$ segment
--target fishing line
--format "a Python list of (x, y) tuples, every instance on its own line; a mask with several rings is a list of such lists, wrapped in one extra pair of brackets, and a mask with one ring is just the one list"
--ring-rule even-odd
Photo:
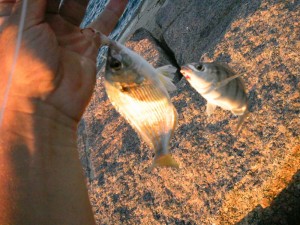
[(29, 0), (23, 0), (22, 3), (22, 7), (20, 20), (17, 39), (16, 42), (16, 46), (13, 58), (13, 60), (10, 72), (8, 78), (8, 82), (5, 90), (4, 97), (0, 112), (0, 128), (1, 128), (3, 121), (4, 114), (9, 94), (10, 88), (11, 88), (12, 80), (15, 70), (18, 57), (21, 44), (23, 31), (27, 9), (27, 1)]

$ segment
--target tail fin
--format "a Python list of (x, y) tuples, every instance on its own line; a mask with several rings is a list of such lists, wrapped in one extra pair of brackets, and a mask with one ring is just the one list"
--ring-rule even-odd
[(179, 164), (172, 158), (171, 154), (165, 154), (167, 155), (163, 155), (156, 157), (155, 158), (150, 168), (149, 169), (150, 172), (154, 167), (170, 167), (179, 168)]
[(167, 90), (171, 92), (176, 90), (177, 89), (175, 85), (173, 84), (172, 80), (174, 79), (177, 68), (171, 65), (166, 65), (155, 69), (157, 70), (159, 74), (159, 78), (162, 83), (163, 83)]

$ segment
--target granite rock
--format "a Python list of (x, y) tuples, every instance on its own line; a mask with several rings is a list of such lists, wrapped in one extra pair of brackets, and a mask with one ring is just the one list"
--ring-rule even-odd
[(180, 171), (161, 167), (148, 174), (147, 170), (151, 164), (152, 152), (117, 112), (112, 107), (104, 91), (102, 77), (98, 79), (93, 98), (84, 116), (85, 141), (79, 142), (88, 144), (90, 163), (93, 169), (94, 178), (89, 182), (89, 193), (98, 224), (287, 224), (297, 221), (300, 205), (299, 187), (300, 155), (300, 88), (299, 84), (300, 64), (299, 27), (300, 7), (299, 1), (275, 1), (267, 0), (251, 1), (200, 1), (192, 0), (188, 1), (174, 0), (165, 2), (164, 6), (155, 18), (162, 31), (159, 42), (148, 37), (148, 32), (142, 31), (126, 43), (153, 63), (161, 61), (160, 56), (173, 51), (175, 57), (163, 62), (176, 60), (179, 65), (197, 60), (204, 55), (211, 61), (225, 61), (237, 72), (242, 73), (248, 95), (251, 115), (245, 123), (240, 135), (236, 136), (233, 131), (238, 119), (229, 112), (218, 108), (210, 118), (205, 115), (205, 100), (182, 78), (177, 84), (178, 90), (172, 94), (172, 100), (179, 114), (178, 125), (170, 145), (171, 153), (180, 164)]
[(133, 34), (125, 44), (125, 46), (136, 52), (141, 55), (154, 67), (159, 67), (168, 64), (170, 64), (170, 58), (159, 45), (159, 44), (151, 34), (151, 33), (144, 28), (140, 28)]
[(156, 17), (157, 24), (161, 27), (162, 31), (161, 40), (171, 47), (179, 64), (181, 65), (187, 62), (195, 61), (199, 61), (200, 57), (219, 43), (224, 36), (231, 23), (254, 13), (258, 8), (261, 2), (262, 1), (254, 1), (250, 3), (246, 1), (228, 0), (221, 1), (215, 0), (207, 1), (191, 0), (182, 2), (181, 0), (173, 0), (171, 1), (167, 1), (164, 6), (159, 11)]

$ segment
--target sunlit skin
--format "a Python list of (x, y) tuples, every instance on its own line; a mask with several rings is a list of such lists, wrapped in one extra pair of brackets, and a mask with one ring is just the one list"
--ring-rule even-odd
[[(78, 156), (76, 142), (76, 131), (77, 125), (91, 97), (95, 83), (96, 75), (96, 56), (101, 41), (83, 34), (79, 26), (85, 11), (88, 0), (66, 0), (58, 15), (59, 0), (28, 0), (27, 13), (23, 35), (22, 43), (10, 90), (0, 131), (0, 224), (94, 224), (94, 220), (86, 189), (85, 181)], [(1, 57), (0, 102), (2, 108), (4, 92), (12, 66), (12, 61), (15, 51), (17, 34), (22, 1), (0, 1), (0, 53)], [(89, 26), (107, 35), (111, 32), (125, 8), (128, 0), (111, 0), (101, 15)]]

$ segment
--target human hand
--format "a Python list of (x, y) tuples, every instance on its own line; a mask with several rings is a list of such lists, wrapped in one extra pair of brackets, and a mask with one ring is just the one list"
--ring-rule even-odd
[[(59, 11), (59, 0), (48, 1), (44, 0), (28, 0), (27, 13), (23, 30), (22, 41), (15, 69), (12, 67), (15, 51), (18, 32), (18, 26), (20, 18), (23, 1), (0, 1), (0, 30), (1, 34), (0, 39), (0, 50), (2, 62), (2, 74), (0, 96), (4, 96), (4, 88), (9, 80), (8, 77), (13, 69), (14, 71), (9, 98), (8, 108), (17, 108), (28, 113), (36, 113), (36, 109), (35, 104), (51, 106), (66, 116), (77, 122), (80, 118), (91, 96), (95, 82), (96, 74), (96, 58), (100, 42), (94, 40), (83, 35), (80, 31), (79, 25), (84, 15), (88, 0), (65, 0)], [(111, 32), (122, 13), (128, 1), (129, 0), (111, 0), (99, 18), (89, 26), (107, 35)], [(4, 100), (0, 98), (1, 104)], [(29, 105), (24, 103), (29, 101)], [(21, 103), (17, 102), (21, 99)]]

